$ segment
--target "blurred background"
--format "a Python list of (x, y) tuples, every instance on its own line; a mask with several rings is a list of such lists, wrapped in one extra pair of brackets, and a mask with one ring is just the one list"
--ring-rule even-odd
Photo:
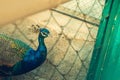
[[(23, 75), (13, 77), (13, 80), (85, 80), (86, 76), (88, 70), (91, 57), (95, 42), (99, 24), (101, 18), (101, 14), (104, 7), (104, 4), (105, 0), (72, 0), (64, 4), (59, 5), (57, 8), (52, 8), (54, 9), (44, 11), (28, 17), (18, 20), (10, 24), (4, 25), (5, 26), (0, 26), (0, 33), (4, 33), (12, 37), (19, 39), (23, 41), (35, 49), (37, 48), (38, 44), (37, 37), (38, 39), (38, 34), (37, 29), (41, 27), (47, 27), (50, 31), (50, 35), (45, 41), (48, 50), (48, 54), (47, 59), (43, 65), (32, 71)], [(40, 27), (39, 27), (35, 25), (39, 25)]]

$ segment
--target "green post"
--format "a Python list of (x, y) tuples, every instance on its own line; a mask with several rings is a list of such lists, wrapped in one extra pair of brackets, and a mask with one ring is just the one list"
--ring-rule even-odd
[(102, 17), (98, 32), (96, 42), (95, 44), (93, 53), (89, 69), (86, 80), (120, 80), (120, 0), (106, 0), (104, 9), (102, 15)]

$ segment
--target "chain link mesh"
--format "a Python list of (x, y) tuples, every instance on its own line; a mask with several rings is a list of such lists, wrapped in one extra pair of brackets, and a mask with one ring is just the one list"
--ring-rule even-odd
[[(90, 60), (92, 53), (95, 41), (101, 15), (104, 5), (104, 0), (71, 0), (71, 1), (65, 4), (63, 4), (57, 7), (57, 8), (42, 12), (15, 22), (4, 26), (0, 28), (0, 32), (3, 33), (10, 35), (10, 36), (15, 38), (20, 39), (28, 44), (35, 49), (36, 49), (38, 44), (37, 39), (38, 33), (37, 29), (41, 27), (45, 27), (50, 30), (51, 34), (45, 41), (46, 45), (48, 49), (48, 54), (47, 59), (43, 65), (32, 71), (23, 75), (19, 76), (13, 77), (13, 80), (85, 80), (85, 79), (89, 65)], [(40, 26), (35, 26), (38, 25)]]

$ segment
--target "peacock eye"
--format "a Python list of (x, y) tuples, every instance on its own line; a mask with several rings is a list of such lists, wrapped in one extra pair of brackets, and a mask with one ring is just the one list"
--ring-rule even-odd
[(43, 31), (43, 35), (46, 35), (45, 31), (44, 33)]
[(47, 33), (43, 32), (41, 32), (42, 36), (47, 36)]

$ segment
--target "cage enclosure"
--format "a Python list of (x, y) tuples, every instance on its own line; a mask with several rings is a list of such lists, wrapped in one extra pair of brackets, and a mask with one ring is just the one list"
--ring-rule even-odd
[(0, 33), (3, 33), (15, 38), (19, 39), (23, 41), (35, 49), (37, 48), (38, 44), (38, 28), (42, 28), (44, 27), (50, 30), (50, 35), (45, 41), (48, 51), (47, 60), (39, 67), (35, 69), (28, 73), (18, 76), (13, 76), (12, 79), (15, 80), (86, 80), (86, 76), (88, 71), (90, 61), (96, 39), (97, 32), (99, 27), (99, 23), (101, 18), (101, 14), (104, 6), (104, 0), (71, 0), (71, 1), (64, 4), (59, 5), (57, 8), (52, 8), (54, 9), (44, 11), (20, 20), (18, 20), (10, 24), (4, 25), (5, 26), (0, 26)]

